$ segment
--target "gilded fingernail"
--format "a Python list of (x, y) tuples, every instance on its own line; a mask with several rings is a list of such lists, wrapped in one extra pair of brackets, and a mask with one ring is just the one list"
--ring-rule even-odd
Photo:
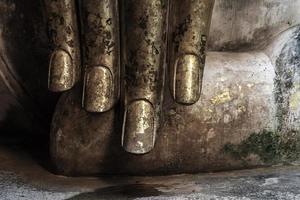
[(143, 100), (139, 100), (133, 102), (129, 105), (126, 113), (124, 117), (123, 128), (122, 146), (127, 152), (135, 154), (144, 154), (152, 150), (154, 146), (154, 141), (155, 137), (154, 132), (154, 118), (155, 116), (153, 107), (151, 103), (147, 101)]
[(75, 82), (75, 73), (74, 71), (75, 69), (73, 65), (72, 60), (70, 56), (66, 51), (62, 50), (57, 50), (53, 52), (50, 61), (48, 79), (48, 89), (54, 92), (59, 92), (67, 90), (73, 87), (73, 86)]
[(200, 96), (201, 89), (202, 83), (201, 84), (202, 74), (201, 64), (199, 59), (200, 58), (194, 55), (184, 55), (177, 60), (175, 65), (174, 87), (173, 92), (174, 90), (174, 97), (176, 101), (177, 102), (183, 104), (193, 104), (195, 103), (199, 100)]
[(100, 66), (96, 66), (98, 67), (88, 67), (85, 73), (84, 88), (83, 101), (83, 105), (86, 110), (90, 112), (103, 112), (107, 111), (112, 108), (114, 103), (113, 94), (113, 80), (111, 71), (106, 67)]

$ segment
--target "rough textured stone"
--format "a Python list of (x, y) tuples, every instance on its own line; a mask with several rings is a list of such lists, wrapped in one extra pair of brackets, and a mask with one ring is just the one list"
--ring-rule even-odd
[[(209, 43), (210, 50), (225, 51), (235, 51), (235, 53), (217, 52), (209, 53), (204, 78), (203, 95), (200, 102), (190, 107), (179, 106), (170, 100), (169, 89), (165, 89), (164, 113), (155, 150), (149, 154), (139, 157), (125, 153), (120, 147), (120, 129), (119, 108), (103, 114), (88, 114), (80, 108), (79, 87), (61, 97), (54, 117), (51, 138), (51, 150), (53, 159), (59, 171), (69, 175), (108, 173), (127, 173), (132, 174), (189, 172), (232, 169), (274, 164), (280, 162), (289, 162), (298, 158), (299, 116), (298, 80), (299, 52), (299, 27), (298, 0), (255, 0), (248, 3), (242, 0), (216, 0)], [(40, 125), (43, 117), (36, 116), (37, 113), (50, 119), (55, 99), (51, 100), (46, 88), (47, 56), (49, 50), (44, 19), (42, 15), (42, 5), (40, 1), (4, 0), (0, 5), (1, 48), (1, 62), (0, 66), (2, 85), (0, 99), (3, 104), (1, 112), (2, 119), (7, 119), (11, 104), (18, 105), (17, 113), (25, 113), (26, 124)], [(27, 117), (34, 113), (35, 117)]]
[[(4, 0), (0, 2), (0, 38), (1, 62), (0, 66), (2, 74), (1, 79), (5, 80), (2, 87), (12, 86), (1, 93), (0, 99), (3, 107), (15, 107), (16, 104), (6, 101), (8, 95), (14, 101), (20, 101), (21, 105), (16, 107), (17, 112), (21, 113), (25, 113), (31, 124), (39, 125), (43, 124), (44, 129), (49, 126), (49, 119), (52, 115), (54, 106), (57, 100), (57, 95), (47, 92), (47, 75), (50, 52), (49, 40), (46, 33), (46, 22), (44, 13), (43, 1), (27, 0)], [(209, 41), (209, 49), (215, 51), (228, 51), (253, 50), (266, 45), (272, 37), (276, 37), (277, 34), (289, 28), (299, 24), (300, 18), (297, 10), (300, 0), (253, 0), (251, 3), (240, 0), (216, 0), (213, 16)], [(13, 112), (3, 108), (1, 114), (3, 123), (7, 122), (6, 115), (13, 115)], [(39, 113), (37, 117), (28, 117), (28, 112)], [(18, 86), (14, 86), (13, 81), (8, 76), (12, 76), (16, 79)], [(26, 91), (20, 91), (15, 87), (19, 87)], [(3, 68), (9, 68), (8, 72)], [(25, 131), (28, 127), (23, 127)], [(28, 100), (23, 101), (24, 98)]]
[[(278, 116), (278, 102), (274, 94), (278, 89), (276, 67), (264, 51), (258, 51), (249, 53), (222, 53), (212, 52), (208, 54), (207, 65), (204, 74), (202, 99), (196, 104), (188, 107), (175, 104), (168, 95), (164, 103), (163, 119), (154, 150), (148, 154), (141, 156), (135, 156), (124, 152), (120, 147), (120, 135), (121, 121), (118, 116), (119, 108), (103, 114), (88, 114), (80, 106), (78, 91), (72, 91), (61, 98), (53, 120), (53, 127), (51, 135), (51, 151), (53, 159), (61, 173), (70, 175), (81, 174), (114, 173), (144, 174), (151, 173), (174, 173), (232, 169), (268, 165), (285, 162), (293, 162), (299, 158), (299, 130), (295, 128), (299, 122), (296, 116), (286, 124), (285, 132), (281, 131), (277, 122), (283, 119)], [(283, 36), (277, 38), (274, 43), (281, 43), (284, 39), (283, 52), (288, 45), (292, 50), (296, 46), (288, 44), (297, 40), (299, 28), (290, 29), (289, 37)], [(275, 61), (281, 58), (281, 52), (278, 57), (274, 56)], [(283, 109), (291, 109), (286, 104)]]
[[(299, 159), (299, 130), (297, 129), (299, 122), (297, 114), (289, 114), (293, 110), (297, 113), (299, 103), (290, 104), (293, 93), (285, 89), (288, 81), (297, 94), (297, 73), (294, 73), (298, 65), (297, 56), (298, 40), (299, 27), (296, 26), (275, 37), (267, 43), (261, 43), (260, 47), (253, 45), (256, 51), (228, 53), (222, 52), (212, 52), (208, 53), (203, 82), (203, 90), (201, 100), (194, 105), (186, 107), (174, 103), (170, 97), (167, 85), (165, 91), (164, 110), (160, 129), (157, 135), (157, 140), (154, 150), (144, 156), (137, 156), (126, 153), (120, 148), (120, 137), (121, 122), (119, 118), (120, 108), (101, 114), (88, 114), (80, 106), (79, 90), (74, 90), (62, 97), (59, 102), (53, 121), (53, 126), (51, 134), (51, 154), (59, 172), (68, 175), (107, 173), (148, 174), (192, 172), (234, 169), (293, 162)], [(279, 124), (285, 120), (285, 129)], [(277, 97), (287, 96), (283, 101)], [(293, 73), (293, 78), (285, 74)], [(270, 35), (261, 33), (266, 38)], [(260, 8), (264, 5), (254, 4)], [(286, 111), (284, 115), (277, 114)], [(276, 35), (276, 30), (272, 33)]]

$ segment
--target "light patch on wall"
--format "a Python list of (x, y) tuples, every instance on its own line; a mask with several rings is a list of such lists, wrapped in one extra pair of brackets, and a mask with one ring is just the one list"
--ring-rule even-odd
[(292, 111), (297, 111), (299, 107), (300, 103), (300, 91), (297, 91), (290, 96), (289, 106)]
[(229, 89), (227, 89), (229, 88), (225, 89), (222, 93), (217, 95), (211, 99), (212, 104), (216, 105), (223, 104), (232, 100), (232, 97), (231, 97)]

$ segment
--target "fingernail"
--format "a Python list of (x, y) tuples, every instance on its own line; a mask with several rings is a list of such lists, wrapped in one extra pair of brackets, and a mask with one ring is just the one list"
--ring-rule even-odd
[(88, 67), (85, 73), (83, 101), (84, 107), (88, 112), (104, 112), (110, 110), (113, 106), (114, 102), (113, 95), (113, 79), (111, 71), (106, 67), (100, 66), (96, 66), (98, 67)]
[(175, 71), (174, 90), (173, 88), (175, 101), (178, 103), (185, 104), (192, 104), (196, 103), (199, 99), (200, 98), (201, 86), (202, 84), (200, 79), (202, 79), (202, 73), (201, 64), (199, 59), (198, 56), (192, 55), (184, 55), (179, 58), (176, 62)]
[(48, 79), (48, 89), (54, 92), (59, 92), (67, 90), (72, 88), (75, 82), (75, 73), (74, 71), (75, 69), (73, 65), (72, 60), (70, 56), (66, 51), (62, 50), (57, 50), (53, 52), (50, 61)]
[(122, 146), (127, 152), (135, 154), (144, 154), (149, 152), (153, 149), (155, 136), (154, 133), (154, 116), (155, 116), (153, 107), (151, 103), (147, 101), (143, 100), (139, 100), (133, 102), (129, 105), (124, 117), (123, 128)]

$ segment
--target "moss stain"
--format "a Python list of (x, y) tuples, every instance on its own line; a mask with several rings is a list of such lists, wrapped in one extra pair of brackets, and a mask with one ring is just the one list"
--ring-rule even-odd
[(245, 140), (240, 144), (235, 145), (230, 143), (226, 144), (223, 149), (225, 153), (230, 155), (236, 159), (242, 160), (246, 160), (248, 156), (253, 154), (258, 155), (261, 160), (267, 164), (289, 163), (300, 159), (300, 136), (299, 132), (291, 131), (285, 134), (281, 134), (278, 132), (274, 132), (265, 130), (260, 133), (253, 133)]

